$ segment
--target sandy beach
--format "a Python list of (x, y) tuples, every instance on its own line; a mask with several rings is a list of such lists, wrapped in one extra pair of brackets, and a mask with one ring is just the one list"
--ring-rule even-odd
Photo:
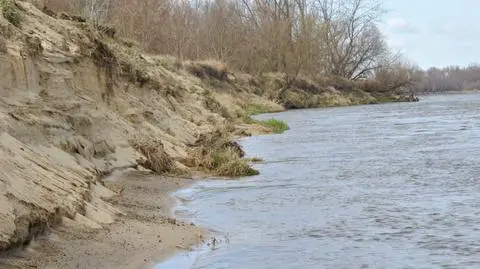
[(125, 268), (150, 268), (154, 264), (182, 251), (189, 251), (190, 248), (203, 242), (205, 237), (205, 232), (191, 223), (186, 223), (179, 221), (172, 217), (172, 208), (175, 203), (170, 194), (174, 191), (193, 183), (191, 179), (170, 178), (147, 174), (138, 171), (119, 174), (111, 176), (105, 180), (105, 184), (109, 189), (116, 190), (112, 196), (106, 200), (121, 211), (114, 223), (103, 227), (97, 227), (86, 222), (82, 225), (65, 219), (62, 225), (54, 228), (45, 236), (34, 240), (29, 246), (22, 250), (16, 250), (0, 256), (0, 267), (5, 269), (32, 268), (66, 269), (71, 268), (100, 268), (104, 269)]

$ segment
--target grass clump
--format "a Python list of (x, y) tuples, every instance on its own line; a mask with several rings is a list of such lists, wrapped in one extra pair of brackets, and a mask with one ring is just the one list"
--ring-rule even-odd
[(271, 129), (273, 133), (279, 134), (289, 130), (289, 126), (283, 121), (274, 119), (267, 119), (269, 120), (260, 121), (261, 124), (266, 127)]
[(246, 114), (245, 113), (242, 117), (242, 121), (247, 124), (256, 124), (261, 125), (269, 129), (274, 133), (276, 134), (280, 134), (290, 129), (287, 123), (281, 120), (272, 119), (264, 120), (257, 120), (253, 119), (250, 115)]
[(202, 134), (194, 146), (194, 148), (191, 157), (186, 165), (197, 169), (206, 171), (214, 175), (224, 177), (237, 177), (257, 175), (259, 172), (250, 166), (248, 160), (243, 159), (245, 153), (237, 142), (232, 141), (228, 130), (224, 129), (207, 134)]
[(256, 120), (251, 117), (252, 115), (256, 115), (264, 113), (275, 112), (279, 111), (275, 108), (267, 105), (261, 104), (250, 104), (243, 107), (243, 111), (239, 111), (237, 115), (238, 115), (243, 122), (247, 124), (256, 124), (261, 125), (268, 128), (274, 133), (278, 134), (282, 133), (287, 130), (289, 130), (289, 126), (283, 121), (274, 119), (264, 120)]
[(0, 9), (2, 13), (3, 17), (16, 27), (20, 27), (22, 22), (23, 18), (21, 14), (15, 4), (15, 0), (0, 0)]
[(216, 175), (221, 176), (231, 177), (250, 176), (258, 175), (260, 173), (250, 166), (247, 160), (241, 158), (235, 150), (231, 148), (225, 148), (212, 153), (212, 160), (213, 170)]

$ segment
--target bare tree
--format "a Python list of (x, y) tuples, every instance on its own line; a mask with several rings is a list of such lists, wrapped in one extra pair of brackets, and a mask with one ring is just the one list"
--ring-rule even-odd
[(174, 55), (180, 59), (215, 59), (225, 62), (233, 68), (250, 73), (279, 72), (284, 74), (290, 80), (301, 74), (310, 76), (325, 75), (339, 76), (355, 80), (375, 77), (378, 70), (386, 70), (397, 67), (395, 60), (386, 61), (391, 54), (377, 25), (384, 12), (380, 0), (180, 0), (64, 0), (63, 5), (68, 2), (94, 23), (111, 23), (116, 26), (121, 36), (136, 40), (151, 52)]
[(393, 61), (391, 57), (386, 59), (386, 63), (380, 61), (380, 67), (375, 70), (373, 74), (376, 82), (383, 87), (382, 91), (401, 90), (411, 90), (413, 86), (417, 83), (422, 80), (422, 75), (418, 66), (402, 59), (395, 55)]
[(81, 11), (82, 15), (86, 18), (91, 21), (95, 24), (102, 24), (106, 22), (109, 18), (112, 6), (111, 5), (111, 0), (78, 0), (74, 1), (76, 9)]
[(327, 57), (329, 72), (335, 75), (342, 76), (347, 78), (358, 79), (364, 77), (365, 73), (379, 68), (378, 60), (388, 52), (383, 38), (376, 24), (383, 13), (381, 2), (376, 0), (346, 0), (342, 1), (334, 0), (316, 0), (319, 9), (321, 13), (321, 19), (325, 26), (324, 39), (325, 39), (328, 52)]

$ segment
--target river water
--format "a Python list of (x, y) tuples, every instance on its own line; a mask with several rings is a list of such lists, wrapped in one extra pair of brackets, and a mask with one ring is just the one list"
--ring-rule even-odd
[(449, 95), (423, 98), (421, 102), (293, 111), (260, 116), (285, 120), (292, 129), (284, 134), (252, 137), (241, 141), (248, 155), (262, 157), (266, 162), (256, 166), (262, 172), (259, 176), (233, 181), (206, 181), (178, 194), (191, 201), (179, 208), (179, 213), (217, 231), (219, 240), (214, 249), (197, 253), (189, 268), (208, 269), (346, 268), (480, 268), (480, 95)]

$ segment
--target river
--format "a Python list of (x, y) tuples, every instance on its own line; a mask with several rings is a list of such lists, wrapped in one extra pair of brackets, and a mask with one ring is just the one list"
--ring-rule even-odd
[(249, 156), (262, 157), (266, 162), (255, 166), (262, 172), (259, 176), (233, 181), (205, 181), (177, 194), (191, 201), (181, 206), (178, 213), (218, 232), (219, 240), (214, 249), (197, 253), (188, 268), (197, 269), (228, 269), (362, 268), (480, 268), (480, 95), (468, 94), (424, 97), (421, 102), (291, 111), (277, 114), (261, 115), (260, 118), (274, 118), (286, 121), (292, 129), (284, 134), (252, 137), (240, 140)]

